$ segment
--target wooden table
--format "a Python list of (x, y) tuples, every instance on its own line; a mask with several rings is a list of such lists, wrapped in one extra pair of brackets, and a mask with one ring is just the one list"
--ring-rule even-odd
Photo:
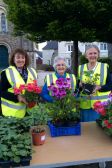
[(82, 134), (78, 136), (72, 136), (56, 137), (54, 138), (50, 137), (49, 131), (48, 133), (45, 144), (41, 146), (34, 147), (35, 152), (32, 159), (30, 167), (35, 168), (45, 168), (58, 167), (62, 167), (72, 165), (77, 165), (91, 163), (103, 162), (108, 161), (112, 161), (112, 138), (108, 137), (103, 130), (96, 125), (96, 123), (92, 122), (90, 123), (82, 123), (82, 131), (81, 129)]

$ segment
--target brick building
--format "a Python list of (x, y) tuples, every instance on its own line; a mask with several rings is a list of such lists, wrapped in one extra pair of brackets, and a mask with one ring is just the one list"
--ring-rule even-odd
[(33, 42), (21, 36), (16, 37), (14, 36), (13, 35), (13, 24), (7, 20), (7, 7), (2, 0), (0, 0), (0, 70), (5, 68), (8, 67), (9, 63), (8, 62), (10, 55), (11, 52), (16, 48), (23, 48), (27, 51), (31, 58), (32, 65), (34, 66), (34, 59), (35, 61), (34, 54), (34, 47)]

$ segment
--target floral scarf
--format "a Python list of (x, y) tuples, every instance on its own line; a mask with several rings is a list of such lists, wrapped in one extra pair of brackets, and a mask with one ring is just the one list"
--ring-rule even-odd
[(28, 76), (28, 72), (26, 68), (24, 68), (22, 69), (17, 67), (17, 69), (21, 76), (25, 82), (26, 84)]

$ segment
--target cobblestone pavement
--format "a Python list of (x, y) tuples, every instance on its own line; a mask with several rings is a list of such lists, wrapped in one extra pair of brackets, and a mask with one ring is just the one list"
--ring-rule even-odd
[(39, 86), (43, 86), (44, 84), (44, 80), (46, 75), (49, 74), (53, 73), (54, 72), (43, 71), (39, 70), (37, 73), (37, 77), (38, 75), (37, 80)]

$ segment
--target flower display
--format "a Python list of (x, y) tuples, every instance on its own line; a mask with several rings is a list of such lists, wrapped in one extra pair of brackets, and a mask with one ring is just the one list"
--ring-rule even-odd
[(103, 101), (105, 102), (98, 101), (94, 103), (94, 110), (98, 112), (100, 115), (100, 117), (97, 121), (100, 126), (104, 129), (107, 134), (112, 136), (112, 94), (110, 94), (109, 97), (108, 101)]
[[(76, 96), (72, 91), (71, 86), (71, 79), (69, 78), (60, 78), (56, 80), (56, 84), (54, 84), (52, 83), (48, 88), (48, 89), (50, 93), (53, 98), (53, 103), (48, 103), (48, 107), (50, 112), (50, 116), (52, 120), (53, 124), (55, 124), (55, 125), (60, 123), (65, 125), (69, 123), (68, 122), (72, 121), (75, 122), (79, 122), (80, 116), (78, 106), (79, 108), (79, 100)], [(76, 109), (77, 107), (77, 111)]]
[(26, 101), (28, 102), (28, 107), (31, 108), (36, 105), (36, 104), (38, 100), (39, 95), (41, 92), (41, 88), (37, 85), (37, 81), (35, 80), (34, 79), (32, 83), (24, 84), (20, 85), (19, 88), (15, 87), (14, 88), (14, 94), (17, 95), (22, 95), (25, 99), (26, 97)]

